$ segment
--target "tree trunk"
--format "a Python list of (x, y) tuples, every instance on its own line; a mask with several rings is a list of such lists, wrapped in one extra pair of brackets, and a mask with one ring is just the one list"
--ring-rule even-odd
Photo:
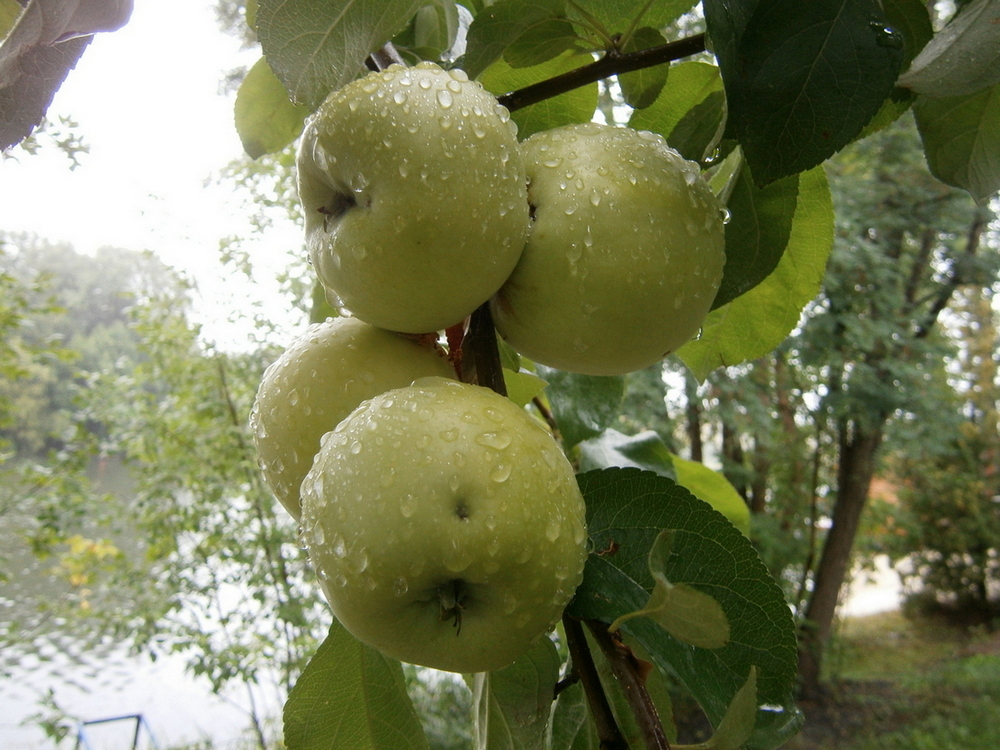
[(830, 634), (841, 588), (847, 576), (853, 546), (876, 466), (876, 456), (883, 437), (884, 419), (874, 425), (862, 426), (855, 422), (846, 422), (839, 427), (839, 457), (837, 498), (834, 508), (831, 527), (825, 541), (812, 592), (805, 614), (806, 624), (802, 632), (799, 655), (799, 676), (802, 695), (807, 698), (818, 694), (824, 649)]
[(700, 462), (703, 460), (703, 447), (701, 431), (701, 400), (698, 394), (698, 383), (688, 374), (685, 378), (685, 388), (687, 404), (686, 409), (687, 424), (686, 429), (690, 447), (689, 460)]

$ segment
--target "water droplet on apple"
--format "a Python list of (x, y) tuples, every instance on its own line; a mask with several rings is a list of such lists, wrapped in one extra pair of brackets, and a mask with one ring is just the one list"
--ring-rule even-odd
[(545, 533), (546, 537), (550, 542), (554, 542), (561, 536), (561, 520), (558, 518), (551, 518), (546, 526)]
[(440, 106), (445, 109), (449, 109), (453, 106), (454, 100), (450, 91), (442, 89), (437, 92), (437, 101)]
[(510, 477), (512, 469), (510, 465), (505, 463), (498, 463), (491, 471), (489, 475), (491, 480), (498, 483), (503, 483)]
[(347, 554), (347, 549), (345, 541), (343, 537), (339, 535), (335, 535), (333, 538), (331, 548), (335, 557), (343, 559)]
[(369, 558), (367, 550), (362, 547), (352, 561), (355, 572), (360, 573), (364, 572), (369, 567)]
[(519, 605), (516, 597), (509, 591), (504, 594), (502, 606), (503, 606), (503, 613), (507, 615), (513, 614), (517, 609)]
[(398, 577), (393, 584), (393, 591), (396, 596), (403, 596), (408, 592), (409, 588), (408, 581), (403, 577)]
[(452, 457), (454, 465), (458, 468), (463, 468), (467, 464), (468, 460), (466, 456), (463, 452), (459, 451), (455, 451)]
[(508, 447), (512, 441), (511, 435), (505, 431), (496, 431), (494, 432), (485, 432), (480, 434), (475, 438), (475, 442), (482, 446), (494, 448), (498, 450), (502, 450)]
[(454, 442), (459, 436), (459, 430), (455, 428), (450, 428), (438, 433), (441, 439), (446, 442)]

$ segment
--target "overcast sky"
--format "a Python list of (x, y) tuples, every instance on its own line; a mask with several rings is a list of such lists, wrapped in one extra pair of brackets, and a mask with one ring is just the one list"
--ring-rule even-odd
[[(238, 40), (226, 37), (217, 27), (211, 1), (178, 0), (168, 3), (139, 0), (129, 24), (114, 33), (97, 35), (58, 93), (49, 111), (49, 117), (70, 116), (79, 123), (78, 133), (91, 148), (76, 171), (69, 171), (69, 162), (54, 146), (35, 156), (22, 155), (0, 162), (0, 229), (29, 232), (54, 241), (66, 241), (85, 253), (106, 245), (136, 250), (151, 249), (167, 263), (187, 272), (198, 281), (202, 297), (200, 311), (209, 322), (220, 320), (249, 294), (218, 263), (219, 239), (231, 234), (247, 235), (248, 225), (231, 186), (215, 181), (220, 170), (243, 151), (231, 120), (234, 95), (220, 95), (220, 83), (228, 70), (254, 61), (256, 52), (240, 51)], [(275, 252), (260, 252), (261, 277), (271, 277), (300, 239), (286, 228), (271, 239)], [(227, 343), (237, 343), (243, 331), (209, 325), (208, 336)], [(269, 289), (252, 293), (268, 296)]]

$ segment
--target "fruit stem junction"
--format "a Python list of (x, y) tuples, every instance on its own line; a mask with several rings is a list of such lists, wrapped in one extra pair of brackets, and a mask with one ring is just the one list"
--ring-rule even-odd
[(465, 609), (466, 594), (464, 582), (460, 579), (453, 579), (438, 587), (437, 592), (440, 608), (440, 622), (446, 622), (453, 619), (453, 624), (456, 629), (456, 636), (460, 635), (463, 613)]

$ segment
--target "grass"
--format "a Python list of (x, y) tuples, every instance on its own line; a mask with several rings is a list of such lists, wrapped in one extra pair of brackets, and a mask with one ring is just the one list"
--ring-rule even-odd
[(789, 750), (968, 750), (972, 748), (1000, 748), (1000, 634), (954, 627), (930, 618), (907, 619), (898, 611), (844, 621), (827, 658), (829, 696), (822, 701), (802, 706), (807, 718), (803, 731), (785, 746)]

